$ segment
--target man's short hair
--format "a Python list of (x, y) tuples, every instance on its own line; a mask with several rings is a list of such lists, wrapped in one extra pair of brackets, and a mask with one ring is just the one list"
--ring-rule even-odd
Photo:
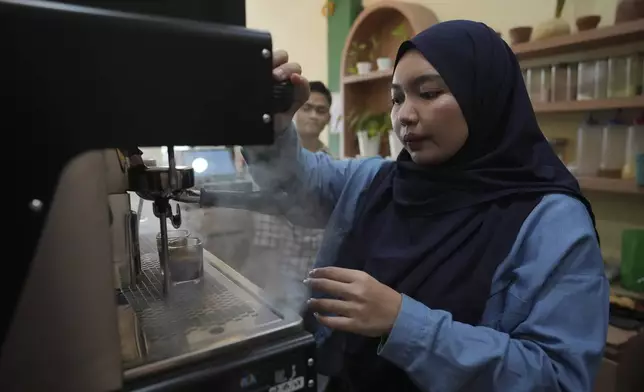
[(332, 98), (331, 93), (327, 87), (326, 88), (325, 84), (320, 81), (313, 81), (309, 83), (310, 85), (310, 91), (322, 94), (327, 100), (329, 104), (330, 107), (332, 103)]

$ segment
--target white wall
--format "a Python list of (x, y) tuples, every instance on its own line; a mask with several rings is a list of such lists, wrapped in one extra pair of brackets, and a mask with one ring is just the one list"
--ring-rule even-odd
[[(508, 40), (508, 30), (513, 27), (520, 26), (533, 26), (555, 17), (556, 0), (387, 0), (390, 1), (401, 1), (421, 4), (434, 11), (441, 21), (457, 19), (469, 19), (483, 22), (502, 33), (504, 39)], [(617, 0), (568, 0), (565, 4), (562, 17), (569, 22), (575, 32), (575, 18), (582, 15), (599, 14), (602, 18), (600, 25), (604, 26), (613, 25)], [(367, 6), (375, 4), (383, 0), (363, 0), (363, 5)]]
[[(246, 15), (247, 27), (269, 31), (273, 38), (273, 48), (288, 50), (291, 60), (300, 63), (303, 69), (303, 75), (310, 80), (320, 80), (327, 84), (327, 19), (320, 13), (326, 0), (246, 0)], [(326, 132), (321, 135), (321, 141), (326, 142), (328, 138)]]

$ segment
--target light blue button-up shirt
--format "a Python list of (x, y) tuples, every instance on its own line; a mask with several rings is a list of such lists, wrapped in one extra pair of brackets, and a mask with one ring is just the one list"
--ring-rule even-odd
[[(453, 321), (449, 312), (432, 309), (409, 297), (403, 296), (402, 306), (389, 336), (381, 345), (377, 354), (404, 370), (421, 391), (435, 392), (470, 391), (529, 392), (545, 391), (591, 392), (601, 360), (608, 327), (609, 287), (591, 220), (582, 203), (571, 197), (553, 194), (543, 198), (524, 223), (510, 252), (495, 273), (481, 325), (473, 326)], [(368, 186), (384, 161), (379, 158), (333, 160), (326, 154), (314, 154), (300, 148), (295, 128), (291, 126), (272, 146), (247, 148), (245, 153), (256, 182), (265, 189), (286, 185), (292, 193), (313, 192), (334, 207), (326, 222), (319, 222), (328, 228), (317, 259), (317, 267), (333, 265), (341, 242), (352, 224), (359, 194)], [(320, 326), (315, 337), (320, 345), (331, 334), (327, 328)]]

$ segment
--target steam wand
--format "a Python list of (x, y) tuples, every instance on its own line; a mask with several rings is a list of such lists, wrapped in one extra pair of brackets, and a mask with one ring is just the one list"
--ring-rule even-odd
[(329, 212), (324, 208), (322, 203), (316, 203), (313, 196), (306, 194), (296, 196), (290, 195), (285, 192), (263, 191), (253, 191), (249, 192), (239, 191), (213, 190), (202, 189), (198, 191), (187, 189), (174, 193), (172, 198), (181, 203), (195, 204), (202, 208), (223, 208), (244, 210), (269, 215), (283, 216), (293, 223), (306, 227), (324, 227)]
[(161, 246), (159, 258), (160, 266), (163, 278), (163, 294), (166, 298), (171, 282), (169, 268), (169, 249), (167, 223), (166, 219), (170, 219), (172, 226), (177, 230), (181, 224), (181, 213), (179, 205), (177, 205), (177, 211), (176, 215), (172, 214), (172, 210), (169, 201), (175, 189), (177, 189), (176, 182), (176, 162), (174, 154), (174, 145), (167, 146), (169, 167), (168, 168), (168, 186), (163, 191), (160, 197), (156, 197), (153, 202), (153, 210), (154, 214), (160, 221), (160, 236)]

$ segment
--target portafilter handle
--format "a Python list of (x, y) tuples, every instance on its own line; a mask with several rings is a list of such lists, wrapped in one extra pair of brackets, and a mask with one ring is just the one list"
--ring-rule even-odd
[(294, 85), (289, 81), (284, 82), (278, 82), (274, 84), (273, 89), (273, 113), (280, 113), (285, 112), (289, 110), (293, 104), (294, 100)]

